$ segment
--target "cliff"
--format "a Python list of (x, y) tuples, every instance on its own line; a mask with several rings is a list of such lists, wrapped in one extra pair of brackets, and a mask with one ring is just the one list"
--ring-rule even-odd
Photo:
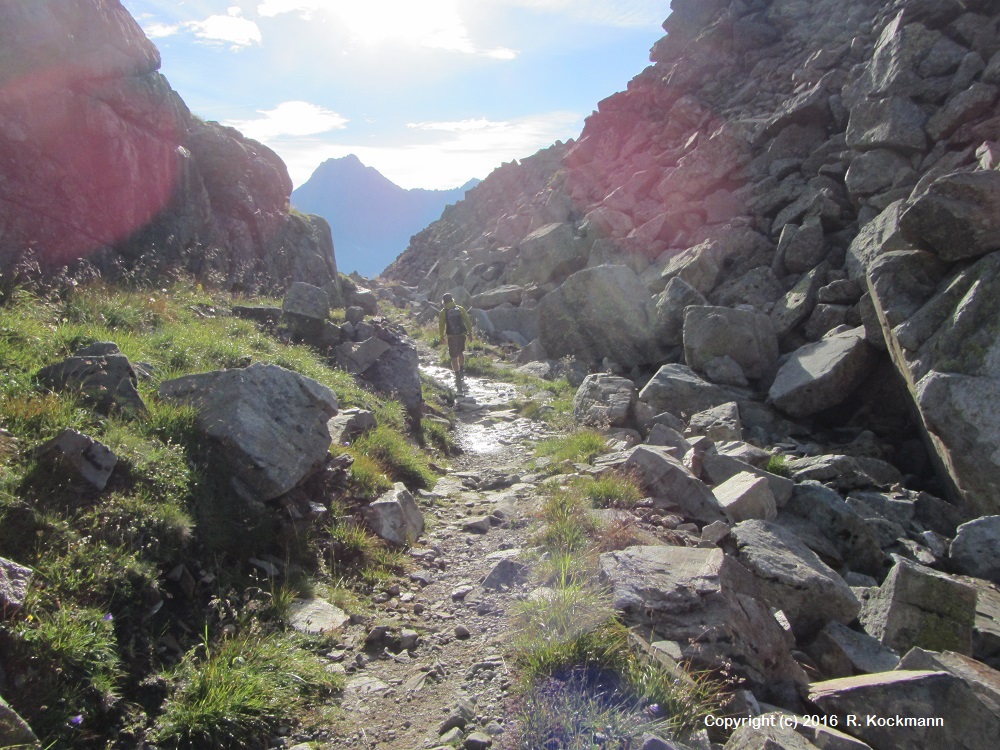
[(51, 272), (67, 264), (88, 265), (110, 279), (124, 275), (155, 276), (169, 269), (184, 269), (212, 282), (236, 289), (279, 290), (298, 279), (323, 284), (338, 299), (336, 259), (328, 227), (322, 219), (289, 214), (290, 180), (283, 162), (269, 149), (233, 130), (195, 118), (159, 71), (160, 54), (118, 0), (13, 0), (0, 7), (0, 248), (0, 268), (7, 274), (32, 267)]
[[(499, 169), (414, 240), (385, 276), (417, 285), (431, 296), (460, 287), (470, 295), (482, 326), (509, 340), (539, 339), (532, 351), (552, 357), (574, 355), (594, 366), (638, 373), (682, 361), (704, 378), (748, 383), (785, 415), (806, 422), (822, 417), (845, 427), (866, 399), (868, 412), (886, 409), (894, 370), (910, 405), (892, 407), (888, 422), (915, 414), (932, 456), (957, 498), (979, 513), (1000, 511), (996, 446), (1000, 424), (994, 405), (1000, 392), (1000, 311), (995, 304), (997, 249), (1000, 47), (1000, 4), (983, 0), (919, 1), (675, 0), (648, 67), (619, 92), (602, 101), (577, 140)], [(698, 351), (711, 315), (687, 316), (690, 306), (732, 310), (748, 305), (766, 321), (754, 323), (752, 334), (776, 337), (782, 357), (751, 362), (742, 343), (716, 362), (725, 347)], [(805, 403), (790, 397), (787, 365), (832, 348), (858, 365), (851, 377), (821, 399), (807, 382)], [(476, 301), (497, 287), (519, 286), (520, 307), (496, 314)], [(864, 347), (847, 346), (843, 334), (858, 331)], [(623, 320), (629, 321), (628, 347), (617, 346)]]

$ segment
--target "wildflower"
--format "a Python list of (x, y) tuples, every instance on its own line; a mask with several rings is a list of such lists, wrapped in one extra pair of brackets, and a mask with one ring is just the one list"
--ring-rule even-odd
[(83, 715), (76, 715), (69, 720), (69, 723), (77, 727), (82, 725), (83, 721)]
[(108, 613), (104, 615), (102, 619), (107, 622), (113, 621), (113, 615), (110, 613)]

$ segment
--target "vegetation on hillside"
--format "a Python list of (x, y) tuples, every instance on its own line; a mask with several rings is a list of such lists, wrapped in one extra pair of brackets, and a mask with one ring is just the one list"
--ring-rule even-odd
[[(149, 740), (161, 747), (263, 747), (278, 725), (307, 720), (311, 699), (337, 690), (341, 679), (326, 671), (318, 653), (330, 647), (323, 639), (303, 639), (287, 629), (288, 605), (298, 593), (319, 593), (334, 601), (362, 601), (373, 585), (404, 569), (406, 557), (389, 549), (350, 518), (355, 506), (401, 480), (413, 487), (427, 486), (435, 477), (425, 456), (407, 438), (400, 404), (367, 391), (312, 349), (287, 343), (253, 323), (228, 316), (231, 299), (182, 282), (165, 289), (117, 289), (97, 283), (45, 294), (9, 287), (0, 312), (0, 474), (0, 554), (34, 571), (25, 606), (0, 626), (0, 644), (6, 676), (23, 686), (10, 694), (13, 705), (49, 747), (132, 747)], [(315, 379), (334, 390), (342, 407), (365, 407), (376, 413), (379, 428), (347, 450), (355, 458), (343, 487), (335, 488), (328, 522), (313, 527), (304, 537), (276, 542), (273, 515), (253, 512), (234, 494), (209, 445), (196, 431), (194, 410), (160, 401), (155, 391), (162, 381), (187, 374), (249, 365), (254, 362), (273, 363)], [(149, 414), (100, 416), (77, 394), (45, 391), (34, 382), (38, 370), (98, 341), (113, 341), (145, 375), (137, 385)], [(109, 446), (120, 461), (103, 493), (83, 487), (36, 459), (33, 448), (70, 426)], [(246, 563), (254, 556), (273, 561), (277, 574)]]

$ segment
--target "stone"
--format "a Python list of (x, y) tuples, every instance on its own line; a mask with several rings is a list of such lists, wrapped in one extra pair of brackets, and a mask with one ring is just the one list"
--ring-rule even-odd
[(211, 372), (187, 376), (162, 383), (158, 391), (160, 398), (170, 402), (187, 404), (196, 408), (198, 428), (218, 445), (222, 457), (232, 472), (232, 484), (241, 495), (260, 501), (267, 501), (285, 494), (317, 471), (328, 459), (331, 440), (327, 425), (329, 419), (338, 413), (337, 396), (325, 386), (314, 380), (274, 365), (254, 364), (247, 368)]
[(939, 141), (949, 137), (962, 125), (975, 120), (989, 112), (997, 98), (998, 87), (985, 83), (979, 82), (957, 93), (947, 101), (944, 107), (935, 111), (928, 121), (926, 127), (927, 134), (934, 141)]
[(975, 519), (959, 526), (949, 549), (949, 560), (952, 566), (957, 572), (991, 581), (1000, 585), (1000, 516), (994, 515)]
[(526, 236), (520, 243), (518, 257), (521, 264), (514, 274), (514, 280), (518, 282), (542, 284), (577, 270), (585, 264), (581, 254), (582, 241), (576, 236), (572, 225), (565, 223), (550, 223), (535, 230)]
[(465, 519), (462, 524), (462, 530), (469, 533), (480, 534), (486, 534), (490, 529), (492, 524), (489, 516), (476, 516)]
[(810, 742), (793, 728), (791, 721), (783, 722), (775, 715), (766, 715), (759, 717), (755, 717), (737, 727), (724, 746), (724, 750), (817, 750), (818, 746)]
[(349, 342), (336, 347), (336, 357), (338, 366), (352, 374), (361, 374), (365, 372), (384, 354), (391, 348), (389, 344), (373, 336), (359, 343)]
[(506, 558), (497, 562), (480, 585), (485, 589), (494, 589), (499, 590), (512, 587), (526, 580), (529, 569), (527, 565), (512, 559)]
[(885, 461), (865, 456), (849, 456), (824, 454), (817, 456), (787, 459), (785, 463), (785, 468), (791, 478), (798, 482), (813, 480), (830, 483), (839, 490), (845, 491), (873, 487), (888, 488), (903, 481), (903, 475), (897, 468)]
[(382, 394), (399, 401), (412, 424), (419, 424), (423, 407), (423, 399), (419, 368), (419, 357), (414, 342), (398, 328), (382, 325), (376, 331), (376, 335), (390, 347), (371, 365), (363, 371), (362, 378), (366, 384)]
[(742, 439), (742, 429), (738, 405), (736, 402), (729, 402), (691, 415), (686, 433), (690, 435), (703, 435), (716, 442), (738, 441)]
[(808, 652), (824, 675), (830, 678), (843, 677), (889, 671), (895, 669), (900, 661), (899, 655), (894, 651), (885, 647), (879, 640), (865, 633), (856, 631), (837, 621), (830, 621), (823, 628), (809, 647)]
[(706, 378), (713, 383), (741, 388), (747, 388), (749, 384), (745, 374), (739, 364), (732, 358), (727, 355), (713, 358), (705, 362), (703, 369)]
[(900, 227), (900, 218), (906, 209), (906, 201), (898, 200), (891, 203), (876, 217), (864, 225), (849, 245), (844, 265), (851, 279), (862, 279), (872, 262), (880, 253), (898, 250), (913, 250), (912, 244), (904, 239)]
[(692, 447), (692, 446), (681, 433), (665, 424), (658, 423), (653, 425), (644, 442), (649, 445), (666, 447), (671, 450), (675, 458), (682, 459)]
[(396, 482), (393, 488), (361, 510), (367, 524), (378, 537), (394, 545), (401, 546), (410, 545), (418, 539), (424, 530), (424, 518), (412, 495), (401, 482)]
[(868, 99), (852, 107), (846, 135), (848, 146), (861, 150), (877, 148), (890, 148), (904, 153), (923, 152), (927, 147), (927, 136), (924, 129), (928, 116), (921, 107), (909, 99), (900, 97), (889, 97), (884, 99)]
[(703, 370), (705, 362), (720, 356), (729, 356), (739, 364), (745, 376), (753, 380), (762, 377), (778, 358), (778, 342), (770, 319), (764, 314), (747, 310), (716, 307), (686, 307), (684, 315), (683, 339), (686, 364), (696, 370)]
[(785, 268), (792, 273), (800, 273), (807, 272), (818, 264), (825, 258), (826, 250), (823, 227), (818, 216), (811, 216), (806, 219), (801, 226), (794, 228), (789, 238), (785, 240), (786, 235), (795, 225), (788, 225), (782, 230), (781, 239), (784, 245), (779, 241), (779, 253), (783, 253), (783, 260)]
[(975, 618), (977, 594), (974, 588), (947, 575), (894, 555), (895, 564), (879, 588), (863, 604), (859, 618), (866, 631), (887, 646), (901, 652), (915, 646), (933, 650), (951, 650), (966, 654), (972, 651), (972, 631)]
[(469, 734), (465, 739), (462, 746), (466, 750), (484, 750), (492, 746), (492, 737), (484, 732), (476, 731)]
[(803, 683), (806, 677), (789, 654), (780, 627), (767, 608), (750, 595), (756, 589), (752, 574), (721, 550), (662, 546), (640, 546), (602, 554), (599, 561), (602, 576), (611, 587), (616, 609), (622, 611), (628, 623), (652, 628), (658, 636), (681, 644), (684, 658), (709, 668), (729, 662), (753, 683), (760, 684), (783, 680)]
[(365, 409), (352, 408), (342, 410), (328, 422), (328, 429), (331, 435), (332, 443), (338, 445), (348, 445), (365, 433), (375, 428), (377, 424), (374, 413)]
[(753, 519), (773, 520), (777, 514), (775, 499), (766, 479), (749, 472), (739, 472), (713, 488), (713, 493), (728, 517), (737, 522)]
[(779, 525), (762, 520), (748, 520), (736, 524), (731, 535), (736, 540), (738, 560), (757, 577), (759, 591), (772, 607), (785, 613), (798, 638), (809, 638), (831, 621), (850, 623), (861, 609), (861, 604), (846, 582), (793, 534)]
[(353, 325), (357, 325), (363, 321), (366, 315), (364, 309), (358, 306), (350, 306), (345, 309), (345, 317), (347, 321)]
[(814, 308), (818, 291), (821, 287), (824, 275), (822, 267), (818, 267), (803, 276), (785, 295), (775, 306), (770, 313), (771, 323), (775, 334), (779, 339), (783, 339), (794, 330), (797, 326), (808, 318)]
[(66, 428), (56, 436), (34, 450), (34, 454), (40, 461), (51, 466), (58, 471), (69, 473), (71, 478), (88, 484), (99, 492), (104, 490), (118, 462), (118, 457), (105, 445), (71, 428)]
[[(791, 498), (783, 510), (784, 514), (791, 515), (810, 522), (830, 546), (836, 550), (840, 560), (846, 562), (848, 569), (881, 578), (884, 571), (885, 557), (875, 536), (864, 519), (835, 491), (813, 480), (807, 480), (796, 485)], [(810, 546), (820, 555), (824, 554), (822, 549)], [(783, 520), (779, 513), (778, 522)]]
[(636, 390), (634, 384), (626, 378), (600, 373), (588, 375), (579, 388), (573, 400), (573, 412), (576, 422), (584, 425), (605, 427), (625, 427), (630, 421), (636, 399)]
[(678, 276), (670, 279), (661, 293), (656, 297), (655, 308), (655, 322), (657, 338), (668, 346), (677, 346), (683, 343), (683, 331), (684, 309), (689, 306), (703, 306), (709, 304), (704, 296), (682, 278)]
[(484, 313), (490, 324), (495, 331), (504, 332), (500, 335), (514, 333), (526, 339), (523, 343), (518, 342), (520, 346), (525, 346), (533, 340), (537, 340), (539, 333), (538, 307), (529, 308), (521, 307), (513, 307), (505, 303)]
[(845, 183), (851, 196), (864, 197), (883, 192), (892, 187), (901, 177), (914, 174), (909, 160), (895, 150), (887, 149), (874, 149), (855, 156), (846, 174)]
[(739, 401), (748, 396), (747, 392), (708, 383), (697, 375), (690, 367), (678, 364), (668, 364), (661, 367), (653, 377), (640, 391), (638, 395), (639, 402), (648, 406), (654, 413), (667, 412), (676, 415), (690, 415), (735, 400)]
[(316, 598), (298, 599), (293, 601), (289, 609), (288, 624), (293, 630), (312, 635), (319, 635), (342, 629), (350, 623), (351, 617), (337, 607), (322, 599)]
[(24, 604), (28, 587), (34, 574), (32, 569), (25, 567), (5, 558), (0, 558), (0, 619), (7, 619), (18, 612)]
[(774, 474), (746, 462), (738, 458), (720, 453), (715, 454), (708, 454), (703, 458), (702, 473), (714, 486), (720, 484), (740, 473), (749, 473), (767, 480), (776, 508), (783, 508), (792, 496), (795, 485), (793, 481), (785, 477)]
[(59, 363), (42, 368), (36, 375), (38, 382), (43, 386), (59, 391), (69, 391), (79, 395), (101, 413), (108, 414), (116, 411), (135, 416), (145, 414), (147, 409), (137, 390), (137, 375), (130, 361), (123, 354), (110, 352), (106, 354), (76, 356), (70, 357)]
[(624, 266), (603, 265), (584, 269), (568, 277), (565, 282), (540, 300), (538, 308), (539, 340), (550, 357), (557, 358), (572, 355), (586, 362), (598, 362), (606, 357), (612, 361), (640, 364), (653, 362), (660, 358), (660, 346), (654, 335), (655, 309), (643, 284), (632, 270)]
[(966, 682), (983, 702), (993, 707), (994, 711), (1000, 713), (1000, 672), (972, 658), (953, 652), (940, 653), (913, 647), (899, 662), (898, 669), (914, 671), (945, 671)]
[[(838, 716), (838, 725), (850, 731), (853, 735), (880, 750), (906, 750), (916, 747), (962, 748), (966, 750), (987, 750), (995, 746), (995, 739), (1000, 731), (1000, 715), (991, 707), (982, 702), (968, 684), (948, 672), (899, 670), (812, 683), (807, 698), (828, 716)], [(853, 716), (855, 720), (848, 727), (848, 719)]]
[(39, 740), (29, 725), (10, 706), (4, 699), (0, 696), (0, 746), (14, 750), (21, 748), (28, 750), (39, 747)]
[(873, 351), (865, 339), (864, 329), (860, 327), (826, 337), (818, 342), (802, 347), (792, 354), (779, 370), (768, 393), (769, 399), (775, 406), (793, 417), (804, 417), (819, 413), (844, 401), (869, 373), (874, 361)]
[(506, 303), (518, 307), (521, 303), (524, 290), (520, 285), (502, 285), (471, 296), (470, 306), (483, 310), (490, 310)]
[(298, 281), (292, 283), (285, 294), (282, 304), (282, 312), (286, 315), (292, 315), (311, 320), (325, 321), (329, 316), (330, 308), (329, 296), (323, 289), (303, 282)]
[(993, 170), (953, 173), (941, 177), (930, 184), (926, 191), (911, 203), (900, 218), (900, 228), (904, 236), (915, 243), (923, 243), (931, 249), (943, 260), (952, 262), (976, 257), (1000, 249), (1000, 172)]
[(622, 470), (636, 473), (643, 488), (654, 499), (654, 505), (660, 507), (662, 503), (679, 507), (689, 517), (704, 523), (727, 519), (724, 511), (710, 489), (693, 475), (681, 461), (670, 454), (667, 448), (640, 444), (626, 452), (626, 458), (620, 465)]

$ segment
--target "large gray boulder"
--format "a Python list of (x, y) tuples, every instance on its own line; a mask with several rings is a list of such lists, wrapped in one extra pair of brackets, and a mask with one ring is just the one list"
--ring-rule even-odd
[(1000, 172), (993, 170), (949, 174), (938, 178), (918, 197), (910, 204), (900, 219), (900, 227), (905, 237), (916, 243), (924, 243), (945, 261), (957, 261), (976, 257), (1000, 249)]
[(573, 401), (573, 410), (574, 418), (578, 423), (592, 426), (611, 427), (623, 427), (629, 424), (636, 398), (636, 390), (632, 381), (622, 377), (601, 373), (588, 375), (577, 391)]
[(771, 321), (767, 315), (743, 309), (734, 309), (719, 307), (692, 307), (685, 308), (683, 332), (684, 351), (686, 363), (695, 370), (704, 371), (706, 364), (717, 357), (728, 356), (738, 363), (747, 377), (753, 379), (760, 378), (768, 372), (778, 358), (778, 343)]
[(326, 424), (338, 411), (337, 397), (330, 389), (314, 380), (277, 366), (258, 363), (244, 369), (217, 371), (188, 376), (164, 382), (158, 391), (161, 398), (169, 402), (188, 404), (196, 408), (198, 428), (217, 444), (232, 473), (232, 483), (241, 494), (255, 500), (266, 501), (283, 495), (314, 473), (328, 458), (331, 438)]
[(949, 558), (953, 567), (960, 573), (981, 578), (1000, 584), (1000, 516), (995, 515), (975, 519), (959, 526), (949, 549)]
[(89, 346), (59, 363), (42, 368), (36, 376), (41, 385), (59, 391), (69, 391), (80, 395), (82, 399), (102, 413), (119, 412), (134, 415), (146, 414), (147, 409), (137, 389), (137, 375), (129, 360), (120, 352), (115, 344), (106, 342)]
[(518, 256), (521, 263), (512, 276), (519, 283), (532, 283), (543, 284), (573, 272), (583, 266), (585, 262), (582, 253), (584, 244), (582, 239), (576, 236), (572, 225), (565, 223), (551, 223), (533, 231), (521, 241)]
[(822, 672), (828, 677), (846, 677), (858, 674), (866, 674), (894, 670), (900, 662), (899, 655), (868, 634), (854, 630), (837, 621), (829, 621), (808, 648), (808, 652)]
[(793, 417), (803, 417), (815, 414), (837, 405), (846, 399), (869, 374), (874, 361), (874, 351), (865, 339), (864, 327), (860, 327), (826, 337), (818, 342), (802, 347), (792, 354), (779, 370), (768, 394), (775, 406)]
[(661, 367), (650, 381), (640, 390), (638, 399), (655, 413), (668, 412), (677, 416), (693, 414), (732, 401), (739, 401), (749, 398), (749, 393), (739, 389), (712, 384), (702, 379), (688, 366), (677, 364), (669, 364)]
[(945, 671), (922, 671), (899, 670), (812, 683), (807, 698), (828, 716), (838, 716), (838, 725), (878, 750), (911, 750), (915, 748), (954, 748), (958, 750), (992, 750), (1000, 733), (1000, 715), (994, 707), (983, 702), (967, 682)]
[(772, 606), (783, 611), (798, 637), (809, 638), (831, 621), (848, 624), (856, 617), (862, 606), (846, 582), (793, 534), (779, 525), (760, 520), (750, 520), (736, 524), (731, 533), (736, 542), (738, 560), (758, 578), (758, 589)]
[(549, 356), (555, 358), (572, 355), (585, 361), (596, 362), (606, 358), (619, 363), (642, 364), (656, 361), (660, 356), (660, 350), (654, 336), (655, 311), (647, 290), (633, 271), (627, 267), (606, 265), (587, 268), (571, 275), (564, 283), (541, 299), (538, 307), (539, 339)]
[(679, 276), (670, 279), (663, 290), (656, 299), (655, 306), (655, 321), (657, 336), (662, 343), (668, 346), (677, 346), (682, 344), (683, 337), (684, 312), (686, 307), (691, 305), (702, 306), (709, 304), (704, 296)]
[(866, 631), (887, 646), (902, 652), (915, 646), (938, 651), (950, 650), (969, 655), (972, 650), (972, 632), (975, 619), (977, 594), (974, 588), (952, 577), (897, 556), (896, 564), (878, 589), (870, 594), (863, 603), (860, 620)]
[(664, 546), (639, 546), (600, 555), (600, 572), (611, 587), (616, 608), (623, 612), (628, 623), (651, 627), (659, 637), (678, 642), (684, 657), (708, 668), (730, 662), (737, 671), (758, 684), (787, 680), (804, 683), (805, 675), (789, 654), (783, 632), (768, 608), (754, 597), (755, 583), (753, 576), (738, 562), (718, 549), (700, 549)]
[[(481, 310), (490, 310), (503, 304), (508, 303), (516, 307), (521, 304), (524, 288), (517, 285), (503, 285), (476, 294), (471, 297), (468, 304)], [(464, 301), (457, 304), (465, 305)]]
[(621, 465), (622, 470), (633, 472), (638, 476), (645, 491), (653, 498), (654, 504), (678, 507), (685, 515), (702, 523), (728, 519), (727, 515), (709, 488), (691, 473), (685, 465), (671, 454), (668, 447), (640, 445), (630, 449)]

